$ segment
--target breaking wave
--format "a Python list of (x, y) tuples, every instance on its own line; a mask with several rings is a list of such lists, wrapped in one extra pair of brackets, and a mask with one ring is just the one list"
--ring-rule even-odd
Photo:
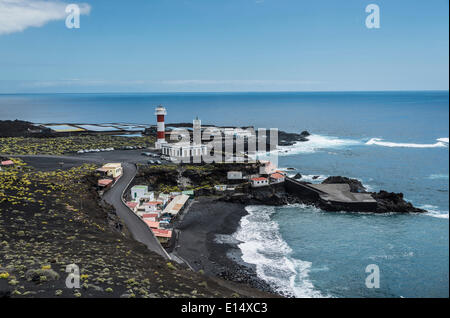
[(448, 219), (449, 219), (449, 212), (447, 211), (440, 211), (438, 206), (432, 205), (427, 204), (419, 207), (420, 208), (429, 211), (423, 215), (425, 215), (437, 218)]
[(268, 154), (282, 156), (286, 156), (300, 154), (308, 154), (327, 149), (342, 149), (348, 147), (363, 145), (368, 145), (366, 146), (374, 145), (388, 147), (419, 148), (431, 148), (448, 147), (449, 143), (449, 138), (440, 138), (436, 139), (436, 143), (430, 144), (408, 143), (401, 143), (385, 141), (383, 138), (372, 138), (366, 142), (362, 139), (350, 139), (314, 134), (307, 137), (309, 141), (297, 142), (293, 145), (289, 146), (279, 146), (276, 150), (269, 153), (267, 152), (260, 152), (249, 156), (255, 158), (269, 160)]
[(302, 175), (302, 176), (299, 180), (308, 182), (313, 183), (320, 183), (325, 180), (328, 176), (324, 175), (316, 175), (312, 174), (314, 175)]
[(308, 153), (313, 153), (319, 150), (324, 149), (328, 149), (332, 148), (336, 149), (363, 144), (360, 140), (347, 139), (335, 137), (320, 135), (311, 135), (307, 137), (309, 141), (301, 142), (297, 142), (291, 146), (282, 146), (278, 147), (277, 151), (279, 155), (288, 155)]
[(246, 206), (248, 214), (241, 219), (240, 227), (234, 235), (235, 239), (241, 242), (238, 246), (242, 253), (242, 259), (247, 263), (256, 265), (256, 270), (258, 277), (270, 284), (276, 291), (283, 295), (290, 297), (302, 297), (307, 298), (324, 297), (320, 292), (315, 289), (312, 283), (309, 279), (309, 273), (312, 263), (291, 257), (292, 250), (282, 238), (279, 232), (279, 225), (275, 221), (271, 220), (271, 216), (275, 211), (275, 207), (263, 206)]
[(448, 147), (448, 138), (438, 138), (436, 143), (432, 144), (428, 144), (406, 143), (400, 143), (384, 141), (380, 138), (373, 138), (366, 142), (366, 145), (375, 145), (389, 147), (394, 147), (415, 148), (431, 148), (444, 147)]
[(449, 175), (447, 174), (430, 174), (432, 175), (428, 176), (428, 179), (433, 179), (431, 180), (440, 179), (449, 179)]

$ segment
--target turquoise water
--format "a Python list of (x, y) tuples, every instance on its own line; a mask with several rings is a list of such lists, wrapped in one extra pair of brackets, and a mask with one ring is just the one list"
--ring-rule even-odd
[[(278, 208), (253, 206), (247, 208), (250, 214), (242, 220), (242, 227), (234, 236), (240, 240), (244, 259), (257, 265), (258, 275), (285, 294), (300, 297), (449, 297), (449, 225), (448, 220), (449, 192), (449, 97), (448, 92), (360, 92), (356, 93), (272, 93), (208, 94), (118, 94), (0, 95), (0, 119), (22, 119), (37, 122), (83, 122), (94, 123), (115, 122), (154, 123), (154, 105), (164, 104), (168, 111), (167, 122), (189, 122), (198, 115), (204, 122), (227, 125), (249, 125), (298, 132), (306, 129), (312, 133), (310, 142), (295, 146), (280, 154), (279, 167), (294, 167), (309, 181), (316, 174), (319, 181), (330, 175), (342, 175), (358, 178), (372, 191), (383, 189), (404, 193), (406, 199), (430, 211), (424, 215), (412, 214), (404, 215), (390, 214), (384, 215), (324, 212), (308, 206), (291, 206)], [(370, 264), (377, 264), (380, 270), (380, 289), (368, 289), (365, 285), (365, 267)]]

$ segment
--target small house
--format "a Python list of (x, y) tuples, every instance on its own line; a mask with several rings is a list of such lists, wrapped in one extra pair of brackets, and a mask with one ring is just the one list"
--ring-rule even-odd
[(144, 207), (145, 212), (156, 212), (162, 204), (162, 202), (160, 201), (147, 201), (149, 202), (145, 202), (141, 205)]
[(277, 170), (276, 166), (270, 161), (260, 160), (261, 165), (260, 169), (260, 173), (265, 175), (269, 175), (276, 172)]
[(133, 201), (139, 201), (141, 197), (143, 197), (148, 191), (148, 187), (143, 185), (136, 185), (131, 188), (131, 197)]
[(285, 175), (278, 172), (277, 172), (270, 175), (270, 183), (273, 184), (281, 183), (285, 181)]
[(243, 179), (242, 172), (240, 171), (228, 171), (227, 175), (227, 179), (230, 180), (241, 180)]
[(154, 192), (147, 192), (145, 193), (141, 196), (138, 198), (142, 201), (146, 202), (150, 201), (154, 201)]
[(159, 222), (157, 221), (152, 221), (147, 219), (143, 219), (144, 222), (152, 229), (158, 229), (159, 227)]
[(163, 205), (166, 205), (169, 200), (170, 196), (171, 195), (164, 193), (160, 193), (158, 196), (157, 200), (162, 202)]
[(263, 177), (258, 177), (256, 178), (252, 178), (251, 181), (251, 186), (254, 187), (260, 187), (269, 185), (269, 180), (267, 178)]
[(121, 163), (109, 163), (104, 165), (103, 165), (101, 169), (103, 169), (107, 171), (107, 175), (115, 179), (116, 179), (122, 176), (123, 170)]
[(168, 214), (174, 216), (178, 215), (178, 213), (182, 210), (189, 198), (189, 196), (187, 195), (182, 194), (173, 198), (163, 211), (163, 214)]
[(129, 201), (127, 202), (126, 203), (126, 204), (132, 211), (136, 213), (137, 212), (138, 204), (137, 202)]
[(159, 217), (159, 213), (143, 213), (141, 216), (143, 219), (154, 222), (157, 222)]
[(98, 182), (98, 186), (102, 188), (107, 188), (111, 186), (113, 182), (113, 180), (111, 179), (99, 179)]
[(172, 230), (164, 229), (156, 229), (152, 228), (152, 231), (158, 240), (163, 244), (167, 244), (170, 240), (172, 237)]

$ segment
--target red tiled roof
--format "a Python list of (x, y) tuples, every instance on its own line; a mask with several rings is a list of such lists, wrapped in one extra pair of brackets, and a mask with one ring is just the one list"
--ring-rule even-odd
[(256, 177), (258, 178), (253, 178), (250, 180), (255, 181), (264, 181), (268, 179), (264, 177)]
[(149, 202), (144, 202), (143, 205), (159, 205), (163, 203), (162, 201), (147, 201)]
[(99, 180), (98, 181), (98, 185), (101, 186), (106, 186), (112, 183), (114, 181), (110, 179), (101, 179)]
[(274, 173), (270, 175), (271, 178), (278, 179), (284, 178), (285, 176), (279, 173)]
[(158, 214), (156, 213), (144, 213), (146, 214), (142, 214), (142, 218), (157, 218), (158, 216)]
[(172, 232), (171, 230), (159, 229), (154, 229), (152, 228), (153, 233), (158, 237), (162, 237), (171, 238), (172, 236)]
[(138, 204), (139, 203), (130, 201), (126, 203), (127, 206), (133, 209), (136, 207), (137, 207)]
[(158, 229), (159, 227), (159, 222), (156, 222), (145, 219), (143, 219), (146, 224), (151, 228), (154, 229)]
[(14, 162), (10, 160), (5, 160), (7, 161), (3, 161), (2, 160), (1, 165), (13, 165), (14, 163)]

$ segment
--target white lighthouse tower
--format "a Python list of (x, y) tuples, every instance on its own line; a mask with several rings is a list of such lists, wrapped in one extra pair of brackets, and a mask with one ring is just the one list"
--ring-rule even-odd
[(161, 145), (165, 143), (166, 143), (165, 136), (165, 115), (167, 115), (167, 112), (165, 108), (161, 105), (159, 105), (155, 110), (155, 114), (157, 117), (157, 141), (155, 144), (155, 148), (157, 149), (161, 149)]
[(201, 127), (201, 121), (197, 116), (196, 119), (193, 120), (193, 144), (196, 145), (201, 145), (201, 132), (202, 134)]

